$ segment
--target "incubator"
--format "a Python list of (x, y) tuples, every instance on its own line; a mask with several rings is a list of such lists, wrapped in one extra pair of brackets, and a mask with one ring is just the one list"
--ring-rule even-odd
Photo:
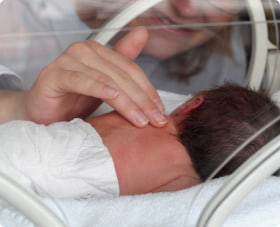
[[(0, 5), (0, 68), (4, 73), (0, 75), (0, 86), (9, 89), (28, 89), (35, 80), (42, 68), (58, 57), (72, 43), (87, 40), (92, 40), (111, 48), (130, 31), (145, 27), (149, 34), (148, 43), (135, 61), (142, 68), (151, 82), (159, 90), (168, 113), (197, 91), (211, 89), (228, 81), (266, 93), (280, 106), (279, 30), (280, 4), (277, 0), (101, 0), (1, 0)], [(258, 132), (233, 149), (232, 155), (221, 162), (203, 183), (191, 188), (176, 192), (129, 196), (116, 198), (79, 201), (70, 199), (66, 200), (49, 197), (41, 197), (29, 191), (6, 173), (0, 173), (0, 226), (78, 226), (199, 226), (246, 226), (250, 223), (257, 223), (261, 226), (280, 226), (280, 218), (273, 212), (279, 208), (279, 179), (271, 176), (280, 168), (280, 134), (260, 149), (229, 176), (214, 179), (217, 173), (239, 152), (262, 133), (279, 123), (280, 115), (262, 127), (258, 128)], [(106, 106), (100, 106), (99, 113), (107, 112), (110, 108)], [(262, 204), (253, 204), (257, 197), (263, 197)], [(271, 222), (259, 220), (269, 213)], [(262, 206), (268, 210), (260, 211)], [(266, 197), (271, 192), (271, 197)]]

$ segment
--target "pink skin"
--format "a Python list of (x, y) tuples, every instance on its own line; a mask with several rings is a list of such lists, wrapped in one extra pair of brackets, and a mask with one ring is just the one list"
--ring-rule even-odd
[(132, 23), (133, 26), (141, 25), (148, 26), (157, 26), (163, 28), (153, 29), (149, 29), (149, 39), (143, 50), (144, 53), (158, 59), (167, 59), (183, 51), (185, 51), (200, 45), (209, 40), (218, 31), (222, 29), (222, 27), (198, 27), (178, 28), (166, 27), (165, 22), (160, 18), (164, 18), (173, 25), (178, 26), (194, 24), (208, 23), (225, 22), (230, 20), (231, 16), (212, 7), (204, 1), (200, 1), (196, 0), (170, 0), (168, 1), (164, 1), (154, 7), (154, 8), (147, 11), (133, 22)]
[(42, 69), (32, 87), (27, 91), (18, 92), (6, 91), (0, 91), (1, 105), (0, 118), (0, 122), (5, 122), (14, 119), (18, 119), (31, 120), (37, 123), (48, 124), (59, 121), (70, 120), (74, 117), (86, 118), (91, 113), (104, 101), (137, 127), (144, 127), (149, 123), (156, 127), (162, 127), (168, 122), (163, 114), (164, 108), (157, 91), (152, 85), (141, 68), (132, 61), (141, 51), (146, 42), (148, 35), (146, 29), (135, 29), (124, 37), (114, 46), (113, 50), (109, 49), (102, 45), (91, 40), (73, 43), (58, 57), (51, 63)]
[(119, 183), (121, 195), (141, 194), (143, 193), (165, 191), (174, 191), (183, 189), (200, 183), (200, 179), (193, 168), (191, 160), (185, 147), (179, 141), (177, 137), (178, 131), (177, 125), (185, 115), (202, 104), (204, 99), (201, 95), (185, 103), (173, 112), (168, 118), (168, 122), (163, 128), (156, 128), (149, 125), (144, 128), (139, 128), (132, 125), (124, 118), (115, 112), (110, 113), (89, 119), (88, 122), (93, 125), (100, 135), (104, 143), (108, 148), (113, 159)]

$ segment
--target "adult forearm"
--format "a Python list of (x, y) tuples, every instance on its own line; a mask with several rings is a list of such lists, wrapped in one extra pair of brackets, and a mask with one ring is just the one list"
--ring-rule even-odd
[(23, 91), (0, 90), (0, 123), (9, 122), (7, 121), (13, 120), (26, 119), (25, 115), (24, 114), (24, 105), (23, 101), (24, 93)]

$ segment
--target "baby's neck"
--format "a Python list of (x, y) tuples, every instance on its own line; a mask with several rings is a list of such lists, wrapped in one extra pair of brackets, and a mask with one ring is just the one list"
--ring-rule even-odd
[(186, 150), (176, 137), (177, 132), (171, 117), (167, 126), (160, 128), (156, 128), (149, 126), (142, 128), (138, 128), (129, 123), (128, 121), (115, 112), (114, 112), (87, 120), (97, 131), (101, 137), (104, 143), (107, 147), (113, 159), (119, 182), (121, 194), (140, 194), (155, 191), (159, 191), (163, 187), (165, 191), (169, 188), (168, 184), (176, 180), (175, 189), (173, 184), (171, 190), (180, 189), (198, 182), (195, 172), (193, 170), (190, 159)]

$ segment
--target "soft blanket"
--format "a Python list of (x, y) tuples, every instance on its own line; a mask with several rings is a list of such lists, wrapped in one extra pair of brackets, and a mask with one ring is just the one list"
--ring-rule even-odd
[[(179, 227), (183, 226), (190, 227), (194, 226), (198, 218), (206, 203), (210, 200), (212, 195), (219, 189), (226, 179), (225, 178), (216, 179), (206, 184), (201, 184), (191, 188), (176, 192), (147, 194), (143, 195), (126, 196), (110, 199), (99, 199), (83, 201), (67, 200), (60, 200), (42, 199), (65, 223), (68, 227), (110, 227), (114, 226), (119, 227)], [(279, 213), (280, 207), (280, 177), (270, 177), (253, 190), (240, 204), (231, 214), (224, 224), (225, 227), (246, 227), (250, 226), (259, 227), (276, 227), (280, 226), (280, 217)], [(34, 226), (18, 213), (11, 208), (2, 206), (0, 214), (1, 226), (8, 227)]]

